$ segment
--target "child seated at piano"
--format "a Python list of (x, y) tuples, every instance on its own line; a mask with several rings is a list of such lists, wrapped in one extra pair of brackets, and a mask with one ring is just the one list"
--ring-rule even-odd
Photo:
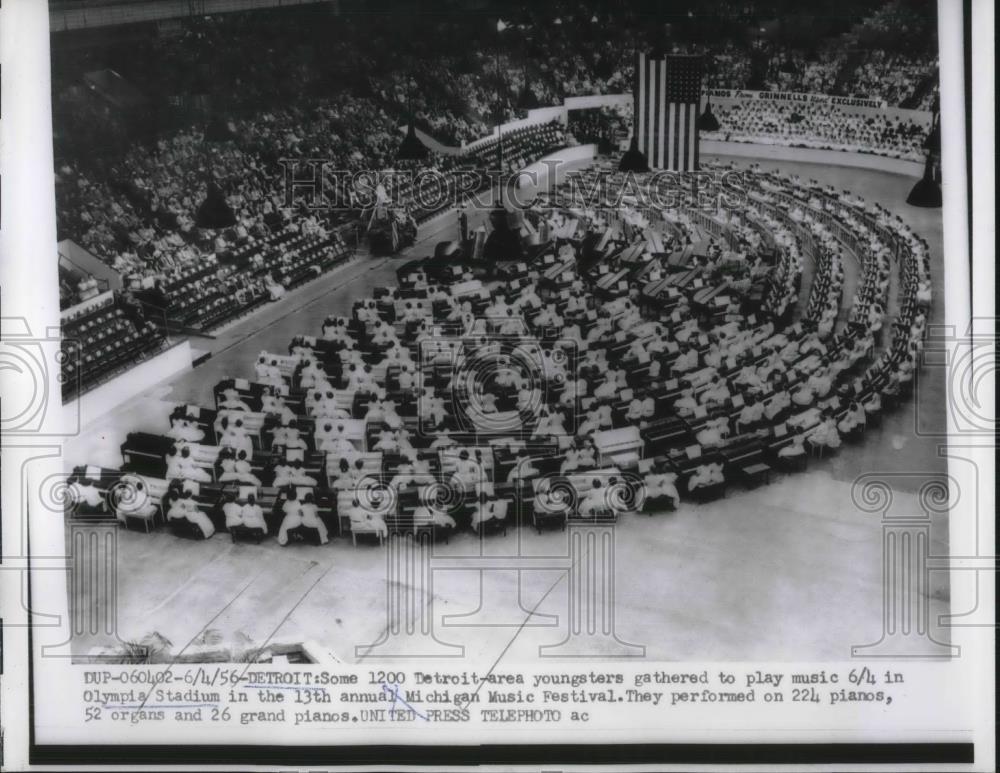
[(720, 376), (716, 375), (709, 384), (707, 388), (701, 393), (700, 398), (701, 403), (707, 406), (716, 405), (720, 405), (730, 398), (731, 395), (727, 384)]
[(225, 519), (225, 524), (227, 531), (234, 534), (234, 529), (242, 525), (242, 515), (243, 507), (236, 502), (236, 496), (235, 492), (229, 491), (224, 496), (224, 500), (221, 509)]
[(185, 490), (181, 493), (173, 492), (169, 495), (171, 502), (167, 512), (167, 520), (185, 520), (197, 526), (204, 538), (209, 538), (215, 533), (215, 527), (210, 519), (198, 506), (193, 498), (190, 490)]
[(283, 423), (272, 431), (272, 446), (279, 446), (289, 449), (306, 449), (307, 445), (305, 440), (301, 436), (295, 420), (287, 423)]
[(219, 403), (219, 408), (229, 410), (243, 411), (250, 412), (251, 410), (250, 406), (240, 397), (240, 393), (234, 388), (228, 388), (223, 391), (223, 400)]
[(849, 434), (859, 426), (863, 427), (866, 422), (866, 414), (864, 408), (856, 401), (852, 401), (849, 406), (843, 418), (838, 422), (837, 427), (842, 434)]
[(209, 472), (196, 464), (192, 456), (190, 447), (185, 445), (179, 449), (175, 446), (171, 448), (166, 457), (167, 464), (166, 477), (170, 479), (191, 480), (199, 482), (209, 482), (213, 479)]
[(236, 450), (245, 450), (250, 455), (253, 450), (253, 442), (251, 437), (244, 425), (242, 418), (239, 418), (239, 411), (231, 421), (231, 414), (223, 415), (217, 420), (217, 432), (219, 445), (228, 446)]
[(722, 446), (726, 437), (729, 435), (729, 429), (728, 418), (723, 416), (715, 419), (711, 419), (706, 422), (704, 427), (696, 434), (696, 438), (701, 445), (706, 448), (716, 448)]
[(541, 474), (540, 470), (536, 467), (532, 458), (523, 450), (518, 452), (511, 471), (508, 473), (507, 482), (517, 485), (525, 485)]
[(804, 438), (800, 435), (796, 435), (792, 437), (792, 442), (778, 450), (778, 457), (786, 460), (793, 461), (805, 456), (806, 452), (804, 445)]
[(765, 406), (754, 397), (750, 396), (741, 410), (737, 419), (737, 429), (744, 431), (754, 428), (762, 422), (765, 414)]
[(332, 487), (336, 490), (350, 490), (355, 487), (356, 481), (352, 475), (352, 468), (351, 461), (345, 457), (341, 457), (338, 461), (335, 470), (331, 473), (332, 483)]
[(734, 384), (745, 387), (752, 392), (760, 392), (763, 388), (763, 382), (756, 369), (752, 363), (742, 366), (740, 373), (733, 379)]
[(345, 514), (349, 517), (351, 532), (358, 534), (375, 534), (381, 538), (388, 536), (387, 525), (382, 517), (373, 507), (363, 507), (356, 497), (351, 502)]
[(278, 543), (283, 546), (288, 544), (288, 531), (303, 526), (316, 530), (319, 534), (320, 543), (325, 544), (329, 541), (327, 528), (318, 515), (318, 509), (314, 502), (313, 494), (309, 491), (303, 495), (302, 502), (298, 501), (298, 496), (295, 488), (290, 488), (286, 495), (286, 501), (282, 504), (283, 517), (278, 536)]
[(815, 446), (828, 448), (834, 450), (841, 446), (841, 439), (837, 427), (836, 421), (829, 408), (822, 411), (820, 424), (810, 432), (807, 438), (811, 445)]
[(256, 486), (260, 486), (261, 482), (258, 477), (253, 474), (251, 465), (245, 449), (237, 452), (225, 446), (219, 452), (218, 468), (220, 473), (218, 478), (219, 482), (229, 482), (234, 481)]
[(705, 463), (695, 468), (688, 480), (688, 490), (691, 491), (698, 489), (725, 482), (722, 465), (717, 463)]
[(505, 520), (506, 516), (506, 508), (498, 508), (498, 503), (494, 500), (488, 498), (485, 494), (481, 494), (473, 508), (471, 519), (471, 526), (473, 530), (479, 530), (482, 525), (494, 520)]
[(105, 513), (105, 500), (100, 490), (98, 490), (93, 480), (84, 476), (78, 480), (72, 477), (68, 481), (71, 497), (71, 503), (78, 515), (99, 515)]
[(832, 379), (827, 368), (819, 368), (810, 375), (807, 382), (815, 395), (820, 398), (824, 398), (830, 393), (833, 383)]
[(643, 422), (655, 416), (655, 400), (650, 394), (643, 398), (636, 396), (629, 404), (626, 414), (626, 417), (630, 422), (639, 423), (641, 427)]
[(671, 371), (675, 374), (682, 374), (696, 369), (699, 365), (699, 353), (694, 347), (683, 350), (676, 358), (671, 367)]
[(158, 508), (150, 495), (146, 484), (138, 475), (127, 473), (121, 476), (119, 483), (111, 490), (115, 493), (112, 502), (116, 517), (119, 522), (125, 523), (127, 516), (140, 518), (152, 521)]
[(196, 443), (201, 441), (205, 436), (204, 432), (197, 426), (191, 418), (185, 417), (179, 417), (171, 420), (171, 426), (166, 434), (173, 439), (188, 442)]
[(247, 497), (246, 503), (242, 506), (240, 516), (240, 524), (235, 528), (245, 530), (246, 535), (257, 540), (266, 535), (268, 531), (262, 508), (257, 503), (255, 495), (251, 493)]
[(680, 498), (675, 483), (678, 476), (674, 473), (665, 472), (659, 467), (654, 467), (644, 477), (645, 494), (646, 502), (666, 498), (670, 500), (673, 507), (678, 505)]
[(423, 504), (415, 508), (413, 515), (414, 523), (429, 524), (439, 528), (447, 528), (454, 529), (457, 525), (453, 517), (445, 511)]
[(578, 516), (585, 517), (593, 518), (611, 510), (607, 497), (607, 493), (605, 489), (605, 482), (598, 478), (594, 478), (591, 482), (591, 487), (583, 496), (578, 505)]
[(801, 408), (805, 408), (811, 405), (814, 399), (814, 393), (812, 388), (808, 382), (801, 382), (792, 394), (791, 399), (794, 404)]
[(373, 445), (373, 450), (385, 453), (392, 454), (398, 453), (400, 447), (399, 442), (398, 433), (388, 428), (380, 432), (378, 441)]
[(681, 416), (691, 416), (699, 406), (699, 404), (694, 394), (694, 388), (688, 387), (683, 390), (678, 398), (674, 402), (674, 410)]

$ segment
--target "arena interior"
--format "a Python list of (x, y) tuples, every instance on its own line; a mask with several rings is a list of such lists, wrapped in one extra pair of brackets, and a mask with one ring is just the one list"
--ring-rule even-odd
[[(881, 640), (886, 614), (883, 502), (864, 482), (872, 472), (947, 471), (939, 447), (946, 417), (943, 369), (922, 366), (927, 328), (944, 321), (935, 6), (930, 0), (823, 0), (803, 9), (793, 2), (562, 3), (393, 2), (375, 9), (345, 0), (203, 15), (157, 15), (153, 3), (52, 3), (52, 80), (65, 402), (82, 417), (82, 432), (65, 446), (68, 486), (51, 497), (71, 543), (95, 528), (114, 533), (115, 582), (88, 584), (85, 568), (70, 575), (76, 656), (130, 659), (329, 658), (351, 663), (391, 653), (402, 615), (406, 653), (523, 660), (545, 655), (639, 655), (658, 660), (829, 660)], [(659, 175), (635, 147), (636, 54), (698, 57), (698, 175)], [(947, 644), (948, 578), (942, 571), (904, 600), (928, 620), (927, 655)], [(580, 612), (580, 533), (598, 537), (600, 604)], [(917, 477), (892, 495), (916, 513), (937, 496)], [(931, 551), (947, 553), (947, 513), (930, 508)], [(96, 598), (115, 613), (113, 635), (81, 618)], [(427, 566), (398, 568), (399, 553), (416, 545)]]

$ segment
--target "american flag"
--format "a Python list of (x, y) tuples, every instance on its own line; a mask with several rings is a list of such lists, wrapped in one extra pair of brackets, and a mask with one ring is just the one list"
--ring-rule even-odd
[(702, 61), (701, 56), (671, 55), (655, 58), (636, 52), (636, 87), (634, 93), (634, 130), (640, 151), (645, 155), (650, 167), (675, 171), (697, 170), (698, 166), (698, 111), (701, 93)]

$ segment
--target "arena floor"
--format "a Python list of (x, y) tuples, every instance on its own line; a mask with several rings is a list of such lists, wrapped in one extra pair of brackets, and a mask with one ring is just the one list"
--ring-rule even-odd
[[(943, 369), (924, 369), (914, 397), (857, 445), (844, 447), (835, 457), (810, 461), (809, 472), (773, 477), (769, 486), (745, 492), (733, 486), (725, 499), (704, 505), (683, 504), (676, 513), (623, 517), (616, 529), (615, 631), (620, 641), (642, 647), (646, 658), (657, 660), (821, 660), (850, 658), (852, 646), (878, 641), (883, 628), (882, 525), (878, 515), (862, 512), (852, 503), (852, 484), (860, 474), (875, 472), (942, 473), (946, 468), (937, 437), (917, 436), (915, 426), (934, 432), (944, 427), (946, 400)], [(178, 539), (163, 531), (148, 535), (122, 530), (119, 543), (118, 623), (121, 640), (138, 640), (155, 630), (179, 648), (208, 628), (229, 641), (244, 636), (258, 642), (315, 641), (345, 662), (354, 662), (387, 628), (385, 550), (341, 538), (324, 547), (231, 544), (225, 534), (201, 543)], [(261, 350), (284, 351), (295, 333), (318, 334), (324, 316), (349, 311), (351, 303), (377, 286), (391, 284), (395, 269), (409, 257), (422, 255), (457, 232), (457, 218), (449, 215), (422, 230), (422, 242), (397, 259), (361, 258), (226, 329), (211, 343), (212, 357), (198, 368), (127, 402), (86, 429), (65, 448), (67, 464), (121, 465), (119, 447), (128, 431), (165, 431), (171, 406), (180, 402), (212, 403), (212, 386), (224, 377), (252, 375), (252, 361)], [(446, 652), (490, 663), (499, 657), (515, 662), (537, 658), (539, 646), (557, 644), (565, 638), (568, 595), (565, 569), (486, 573), (482, 593), (476, 571), (438, 570), (433, 573), (434, 631), (439, 642), (457, 646)], [(942, 231), (940, 210), (918, 210), (903, 203), (914, 180), (890, 174), (801, 163), (781, 163), (782, 171), (821, 181), (883, 203), (899, 214), (930, 242), (936, 303), (931, 323), (942, 321)], [(490, 555), (566, 556), (566, 534), (513, 529), (484, 542)], [(948, 575), (932, 572), (931, 619), (934, 638), (947, 643), (949, 631), (938, 627), (938, 616), (948, 612)], [(465, 533), (434, 549), (447, 557), (480, 553), (479, 539)], [(919, 478), (893, 492), (901, 507), (916, 513)], [(947, 519), (932, 521), (932, 553), (947, 553)], [(475, 613), (483, 596), (491, 627), (465, 625), (450, 616)], [(74, 653), (83, 654), (102, 641), (75, 639)], [(853, 293), (855, 265), (847, 260), (846, 299)], [(526, 625), (524, 608), (552, 617), (531, 618), (547, 625)], [(610, 656), (620, 644), (608, 639), (596, 644)]]

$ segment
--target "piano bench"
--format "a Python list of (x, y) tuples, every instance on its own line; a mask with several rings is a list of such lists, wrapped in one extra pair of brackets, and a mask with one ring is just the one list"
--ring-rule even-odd
[(508, 527), (507, 518), (491, 518), (490, 520), (483, 522), (478, 525), (478, 532), (480, 536), (490, 534), (502, 533), (506, 537)]
[(533, 517), (533, 522), (536, 532), (540, 534), (543, 527), (547, 528), (553, 525), (558, 526), (561, 530), (565, 531), (567, 518), (565, 514), (555, 513), (542, 513), (534, 512)]
[(141, 523), (142, 529), (145, 533), (149, 533), (152, 529), (156, 528), (156, 522), (157, 518), (156, 514), (150, 517), (146, 517), (135, 515), (131, 515), (125, 514), (121, 523), (127, 529), (132, 529), (132, 524)]
[(664, 495), (663, 496), (649, 497), (644, 501), (642, 511), (651, 516), (656, 512), (668, 512), (675, 511), (677, 504), (673, 497)]
[(689, 490), (688, 496), (696, 502), (702, 503), (716, 500), (725, 496), (726, 486), (726, 482), (719, 482), (699, 487)]
[(288, 530), (286, 533), (288, 540), (286, 544), (290, 545), (296, 542), (320, 546), (320, 534), (318, 529), (306, 526), (303, 524)]
[(610, 508), (596, 510), (591, 514), (582, 514), (578, 511), (569, 513), (568, 520), (578, 524), (583, 523), (589, 523), (610, 524), (617, 523), (618, 519), (618, 513), (614, 510)]
[(200, 527), (196, 524), (184, 518), (169, 519), (169, 527), (174, 536), (187, 539), (198, 540), (206, 539)]
[(865, 426), (860, 424), (846, 432), (841, 434), (842, 440), (848, 443), (855, 443), (859, 442), (863, 439), (865, 432)]
[(379, 531), (375, 530), (368, 530), (356, 531), (351, 528), (352, 542), (353, 546), (357, 547), (359, 537), (365, 538), (369, 537), (374, 538), (374, 542), (381, 546), (384, 542), (383, 534)]
[(795, 456), (777, 456), (776, 463), (778, 469), (788, 472), (801, 472), (806, 470), (808, 466), (808, 454), (800, 454)]
[(252, 528), (240, 525), (232, 527), (229, 531), (232, 543), (243, 540), (252, 541), (259, 545), (265, 535), (263, 529), (259, 528)]
[(762, 463), (757, 463), (741, 469), (740, 473), (746, 486), (750, 488), (763, 484), (769, 484), (769, 479), (771, 468), (769, 465)]

